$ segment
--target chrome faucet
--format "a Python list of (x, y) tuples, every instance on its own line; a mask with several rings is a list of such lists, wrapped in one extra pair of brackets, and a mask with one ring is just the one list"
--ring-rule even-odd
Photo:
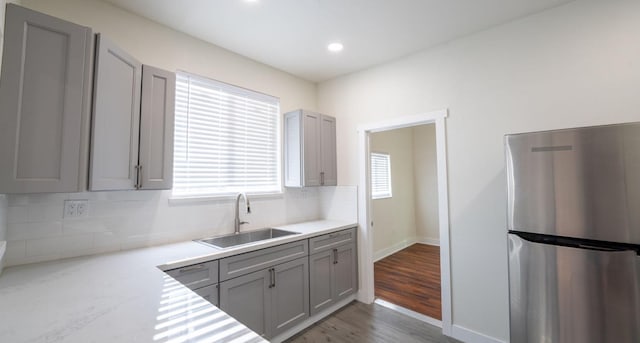
[(236, 196), (235, 207), (235, 217), (234, 230), (235, 234), (239, 234), (240, 232), (240, 226), (243, 224), (248, 224), (248, 222), (242, 221), (240, 221), (239, 212), (239, 206), (240, 198), (243, 197), (247, 208), (247, 213), (249, 214), (251, 213), (250, 202), (248, 198), (244, 192), (241, 193), (240, 193)]

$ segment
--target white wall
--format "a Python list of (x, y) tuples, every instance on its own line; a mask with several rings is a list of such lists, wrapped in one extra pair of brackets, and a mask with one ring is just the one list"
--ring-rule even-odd
[[(159, 244), (233, 232), (233, 205), (231, 200), (196, 203), (169, 203), (170, 191), (140, 191), (136, 192), (107, 192), (66, 194), (8, 195), (7, 265), (13, 265)], [(316, 88), (314, 84), (165, 27), (102, 2), (91, 0), (26, 0), (21, 3), (27, 7), (87, 26), (93, 27), (95, 31), (101, 32), (144, 63), (171, 70), (184, 70), (280, 97), (282, 111), (300, 108), (314, 109), (316, 105)], [(289, 190), (281, 197), (258, 199), (252, 199), (252, 214), (242, 217), (251, 223), (242, 230), (319, 219), (321, 215), (321, 204), (318, 189), (305, 190)], [(89, 219), (62, 219), (64, 199), (89, 199)], [(0, 224), (4, 217), (0, 210)]]
[(374, 259), (376, 260), (414, 243), (416, 236), (416, 227), (413, 160), (413, 128), (406, 128), (375, 133), (370, 136), (371, 151), (390, 154), (391, 165), (392, 197), (372, 200), (372, 219), (374, 223), (373, 236)]
[(633, 121), (640, 121), (640, 0), (581, 0), (469, 36), (414, 55), (361, 72), (319, 84), (318, 103), (320, 112), (337, 115), (338, 124), (338, 179), (341, 184), (355, 184), (358, 180), (356, 127), (360, 124), (447, 108), (449, 112), (446, 129), (450, 211), (453, 324), (501, 340), (508, 340), (508, 303), (505, 189), (503, 135), (507, 133)]
[(22, 5), (51, 15), (93, 28), (93, 31), (102, 33), (119, 46), (144, 63), (169, 70), (182, 70), (202, 75), (221, 81), (269, 94), (280, 98), (282, 112), (303, 108), (312, 110), (316, 108), (316, 85), (312, 83), (218, 47), (120, 9), (102, 1), (90, 0), (23, 0)]
[(418, 242), (436, 245), (439, 244), (438, 196), (437, 189), (437, 167), (435, 131), (435, 124), (413, 126), (413, 157), (415, 196), (416, 238)]

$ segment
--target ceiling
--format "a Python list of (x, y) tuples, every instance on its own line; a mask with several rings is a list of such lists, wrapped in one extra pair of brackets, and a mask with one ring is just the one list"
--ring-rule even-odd
[[(469, 34), (572, 1), (568, 0), (258, 0), (253, 2), (240, 0), (104, 0), (129, 11), (229, 50), (311, 81), (319, 82), (386, 62)], [(335, 40), (344, 44), (344, 50), (338, 54), (327, 51), (327, 45)]]

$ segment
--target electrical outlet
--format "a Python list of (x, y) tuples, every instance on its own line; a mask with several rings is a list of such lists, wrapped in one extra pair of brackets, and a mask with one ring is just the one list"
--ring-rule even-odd
[(78, 200), (77, 203), (76, 211), (77, 217), (81, 218), (85, 218), (88, 217), (88, 209), (89, 211), (88, 204), (88, 200)]
[(64, 218), (69, 218), (76, 217), (77, 215), (77, 205), (75, 201), (67, 200), (64, 203)]
[(71, 218), (88, 217), (88, 200), (65, 200), (64, 205), (64, 218)]

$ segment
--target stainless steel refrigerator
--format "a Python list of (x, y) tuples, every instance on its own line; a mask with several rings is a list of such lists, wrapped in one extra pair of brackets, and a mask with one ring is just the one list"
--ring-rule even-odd
[(640, 343), (640, 123), (624, 124), (509, 135), (505, 136), (508, 210), (508, 249), (510, 304), (510, 343), (564, 342), (579, 343)]

